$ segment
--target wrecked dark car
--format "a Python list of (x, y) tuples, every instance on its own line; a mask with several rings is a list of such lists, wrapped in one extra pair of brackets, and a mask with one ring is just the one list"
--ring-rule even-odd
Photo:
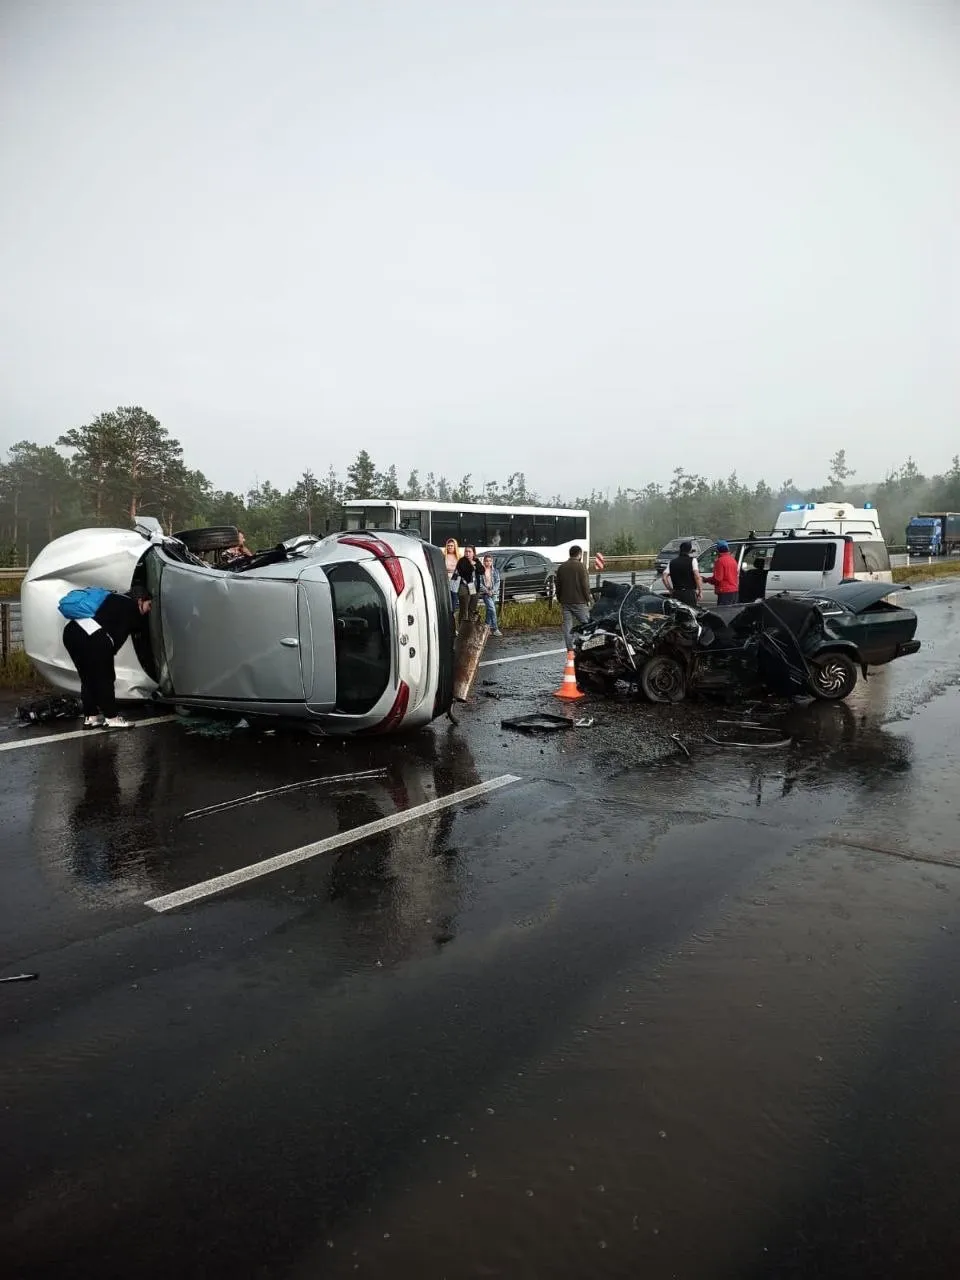
[(696, 610), (664, 596), (624, 584), (606, 582), (588, 621), (575, 632), (575, 666), (578, 685), (586, 691), (610, 693), (619, 680), (629, 683), (650, 702), (677, 702), (694, 692), (772, 693), (783, 696), (810, 696), (825, 700), (843, 700), (855, 689), (860, 672), (918, 650), (916, 614), (885, 599), (897, 589), (890, 584), (854, 582), (811, 597), (778, 596), (747, 604)]

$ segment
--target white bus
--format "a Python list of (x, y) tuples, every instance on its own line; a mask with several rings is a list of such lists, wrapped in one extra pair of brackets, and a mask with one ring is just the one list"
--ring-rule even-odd
[(582, 546), (586, 562), (589, 556), (589, 512), (585, 510), (440, 502), (425, 499), (418, 501), (369, 498), (344, 500), (343, 527), (348, 531), (376, 528), (401, 530), (419, 534), (426, 541), (442, 548), (451, 536), (460, 547), (473, 544), (479, 551), (527, 547), (534, 549), (559, 564), (568, 557), (570, 548), (575, 545)]

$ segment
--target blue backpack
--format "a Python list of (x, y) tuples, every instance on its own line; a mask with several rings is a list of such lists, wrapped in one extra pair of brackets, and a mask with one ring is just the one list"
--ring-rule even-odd
[(108, 590), (100, 587), (88, 587), (71, 590), (59, 601), (58, 609), (64, 617), (71, 620), (76, 620), (93, 618), (103, 601), (112, 593)]

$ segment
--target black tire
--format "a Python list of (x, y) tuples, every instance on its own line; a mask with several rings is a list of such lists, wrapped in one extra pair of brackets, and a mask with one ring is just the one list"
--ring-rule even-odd
[(174, 535), (190, 552), (199, 553), (227, 550), (239, 543), (239, 530), (231, 525), (185, 530)]
[(856, 686), (858, 678), (858, 670), (856, 665), (846, 654), (834, 652), (824, 654), (810, 659), (811, 681), (814, 693), (817, 698), (827, 701), (839, 701), (847, 698)]
[(659, 655), (650, 659), (641, 670), (639, 683), (641, 692), (647, 700), (657, 703), (675, 703), (683, 700), (686, 693), (686, 682), (684, 670), (676, 659), (663, 655)]

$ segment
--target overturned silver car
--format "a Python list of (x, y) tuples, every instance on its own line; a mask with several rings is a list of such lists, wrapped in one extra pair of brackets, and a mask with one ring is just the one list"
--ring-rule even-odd
[(201, 554), (226, 546), (232, 531), (210, 530), (206, 547), (203, 529), (167, 538), (156, 521), (140, 517), (134, 530), (86, 529), (62, 537), (47, 545), (28, 570), (21, 591), (25, 651), (41, 674), (57, 687), (76, 693), (80, 681), (61, 640), (64, 623), (57, 602), (72, 588), (96, 585), (116, 591), (147, 590), (155, 600), (148, 631), (126, 643), (116, 656), (117, 696), (123, 700), (152, 700), (262, 717), (307, 721), (327, 733), (383, 732), (421, 727), (450, 709), (453, 691), (453, 622), (445, 564), (440, 550), (414, 537), (391, 531), (386, 542), (377, 532), (299, 537), (223, 569), (206, 563)]

